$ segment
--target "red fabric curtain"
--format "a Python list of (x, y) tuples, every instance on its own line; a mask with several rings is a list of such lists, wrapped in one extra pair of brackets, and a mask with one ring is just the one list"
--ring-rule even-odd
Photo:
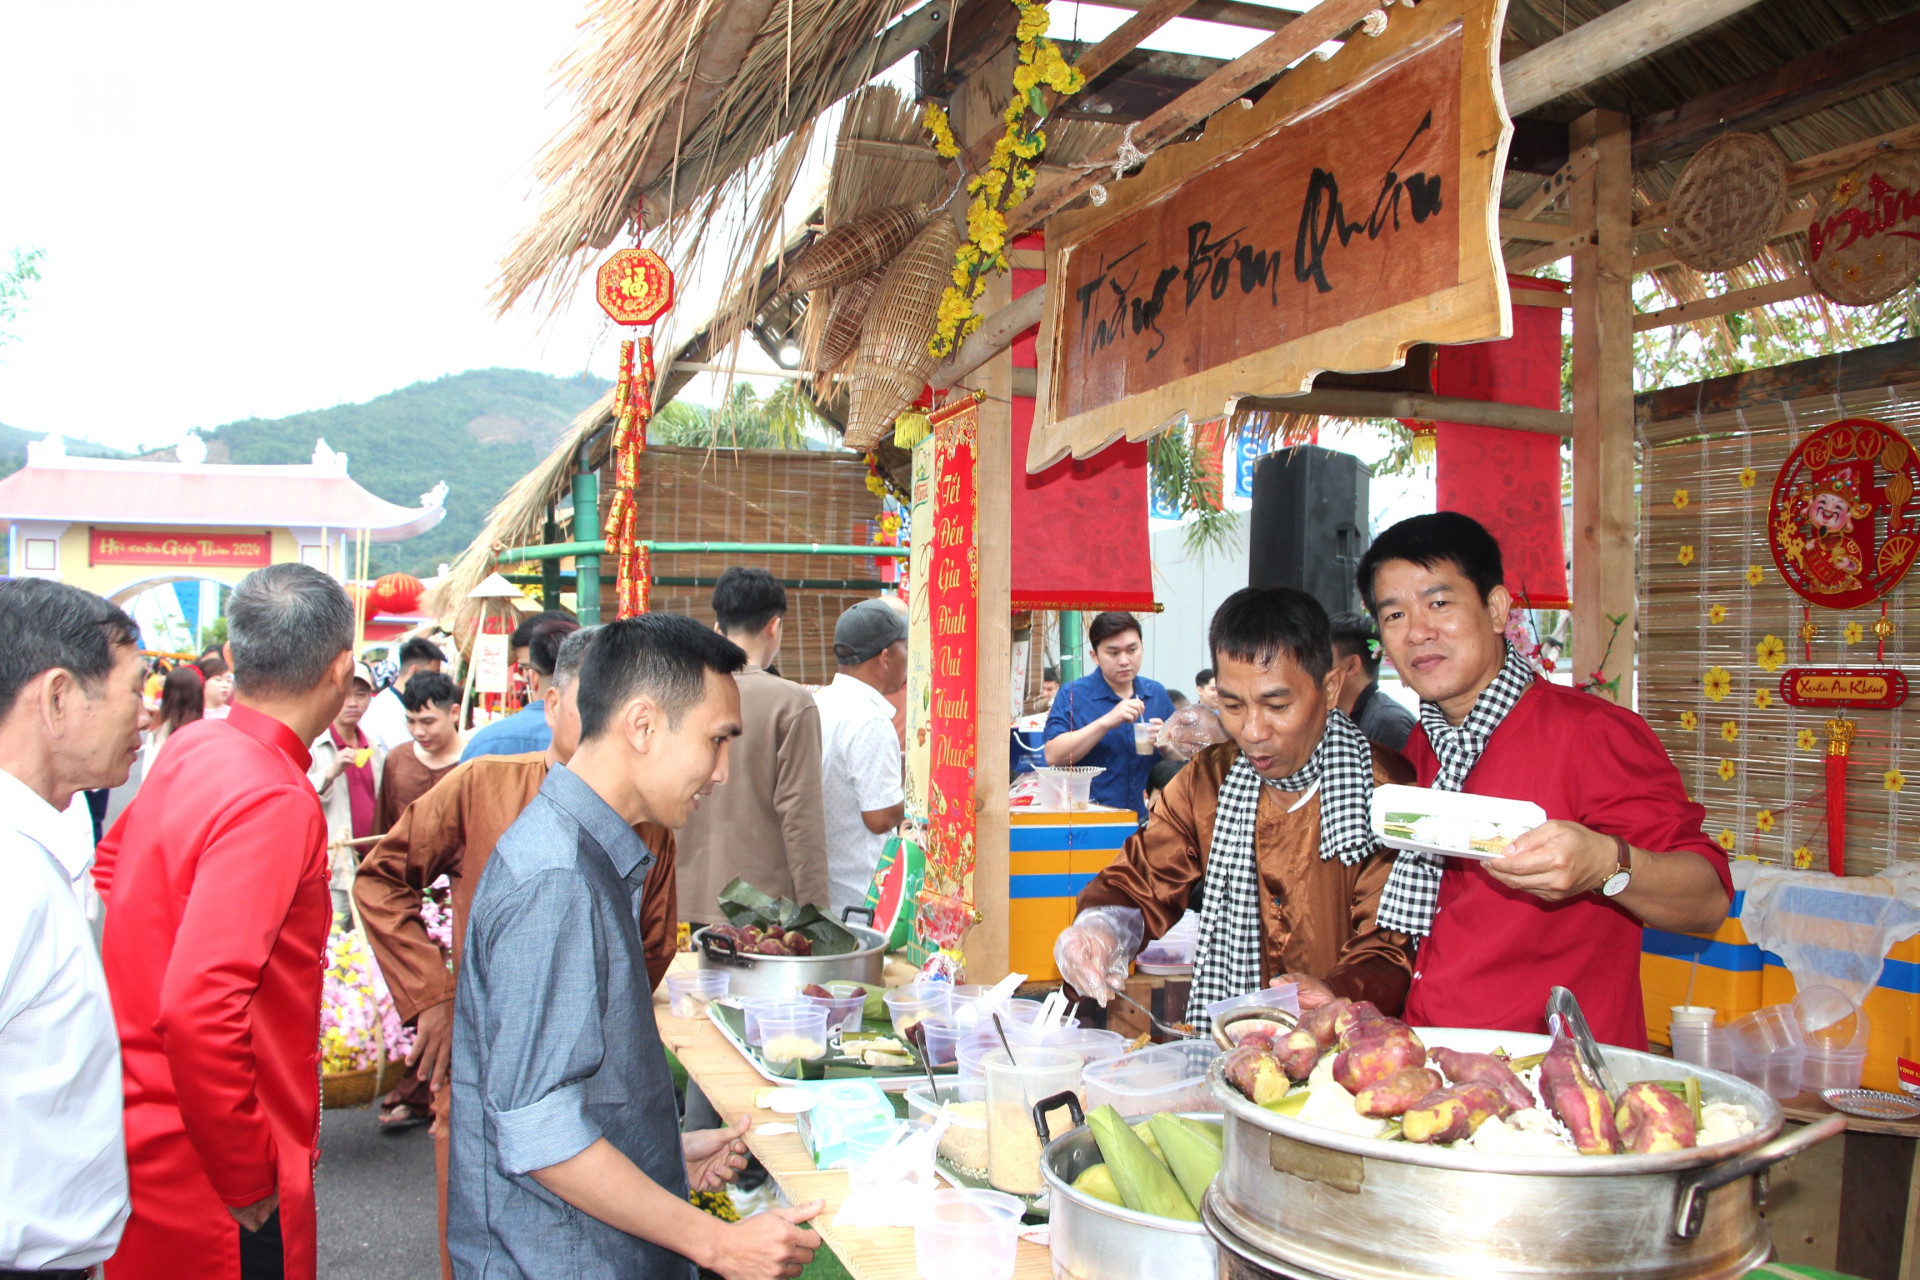
[[(1508, 590), (1531, 608), (1570, 608), (1562, 514), (1561, 437), (1534, 432), (1437, 423), (1437, 507), (1470, 515), (1489, 529), (1502, 546)], [(1503, 341), (1439, 348), (1434, 373), (1436, 395), (1558, 410), (1561, 406), (1562, 308), (1515, 305), (1513, 337)], [(1511, 288), (1565, 290), (1559, 282), (1510, 275)]]

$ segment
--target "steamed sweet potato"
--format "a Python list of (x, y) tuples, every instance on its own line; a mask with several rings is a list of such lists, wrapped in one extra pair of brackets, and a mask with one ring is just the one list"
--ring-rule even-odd
[(1284, 1072), (1295, 1081), (1306, 1079), (1317, 1063), (1322, 1053), (1322, 1046), (1313, 1033), (1302, 1029), (1297, 1029), (1287, 1034), (1273, 1050)]
[(1414, 1067), (1401, 1070), (1393, 1075), (1361, 1091), (1355, 1098), (1355, 1108), (1362, 1115), (1372, 1118), (1384, 1119), (1399, 1115), (1442, 1088), (1444, 1083), (1439, 1073), (1429, 1068)]
[(1470, 1082), (1444, 1087), (1430, 1093), (1402, 1115), (1402, 1132), (1407, 1141), (1419, 1143), (1446, 1143), (1467, 1139), (1491, 1116), (1498, 1114), (1503, 1103), (1498, 1090), (1488, 1085)]
[(1567, 1127), (1580, 1153), (1586, 1155), (1613, 1154), (1619, 1150), (1619, 1135), (1613, 1110), (1605, 1093), (1592, 1079), (1578, 1058), (1572, 1040), (1562, 1035), (1556, 1036), (1541, 1065), (1540, 1092), (1548, 1108)]
[(1299, 1022), (1299, 1028), (1315, 1036), (1322, 1048), (1331, 1047), (1339, 1037), (1334, 1028), (1335, 1020), (1342, 1011), (1352, 1005), (1352, 1001), (1344, 997), (1337, 997), (1326, 1004), (1303, 1015)]
[(1615, 1114), (1622, 1148), (1626, 1153), (1645, 1154), (1693, 1148), (1697, 1143), (1696, 1127), (1690, 1105), (1669, 1090), (1654, 1082), (1637, 1082), (1624, 1089)]
[(1239, 1025), (1231, 1029), (1228, 1034), (1230, 1039), (1235, 1046), (1248, 1045), (1274, 1052), (1276, 1048), (1278, 1037), (1269, 1024), (1260, 1024), (1257, 1028), (1243, 1031)]
[(1238, 1046), (1227, 1055), (1222, 1068), (1224, 1079), (1257, 1105), (1263, 1105), (1284, 1095), (1291, 1086), (1291, 1082), (1272, 1053), (1254, 1046)]
[(1350, 1092), (1357, 1094), (1404, 1069), (1423, 1066), (1426, 1059), (1425, 1047), (1409, 1026), (1395, 1022), (1351, 1039), (1336, 1057), (1332, 1071), (1334, 1079)]
[(1372, 1002), (1364, 1001), (1344, 1006), (1334, 1017), (1333, 1023), (1336, 1036), (1341, 1039), (1345, 1039), (1352, 1035), (1360, 1024), (1377, 1021), (1388, 1020)]
[(1475, 1082), (1490, 1085), (1499, 1092), (1505, 1104), (1501, 1114), (1503, 1118), (1514, 1111), (1532, 1108), (1539, 1104), (1532, 1093), (1512, 1070), (1506, 1059), (1493, 1054), (1465, 1052), (1442, 1047), (1430, 1051), (1430, 1057), (1453, 1084)]

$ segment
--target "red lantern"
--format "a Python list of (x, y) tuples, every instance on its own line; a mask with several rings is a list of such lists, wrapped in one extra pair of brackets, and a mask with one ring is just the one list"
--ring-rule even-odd
[(385, 575), (375, 581), (369, 594), (369, 602), (374, 612), (385, 614), (409, 614), (417, 608), (424, 592), (424, 584), (414, 576), (401, 572), (393, 572)]

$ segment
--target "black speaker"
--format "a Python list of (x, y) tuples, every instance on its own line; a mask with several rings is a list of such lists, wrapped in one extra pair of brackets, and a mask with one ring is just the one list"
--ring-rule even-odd
[(1249, 586), (1289, 586), (1312, 594), (1332, 614), (1362, 608), (1353, 575), (1368, 542), (1370, 472), (1354, 455), (1304, 444), (1258, 458), (1254, 468), (1249, 533)]

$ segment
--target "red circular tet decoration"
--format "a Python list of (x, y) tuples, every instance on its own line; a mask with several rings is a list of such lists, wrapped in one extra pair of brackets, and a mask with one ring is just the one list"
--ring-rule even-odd
[(1867, 605), (1890, 592), (1911, 567), (1920, 549), (1920, 524), (1913, 506), (1920, 479), (1920, 463), (1907, 439), (1891, 426), (1869, 419), (1846, 419), (1822, 427), (1803, 440), (1782, 466), (1772, 492), (1767, 537), (1776, 565), (1789, 586), (1810, 603), (1835, 610)]
[(375, 581), (369, 594), (369, 600), (374, 612), (388, 614), (409, 614), (418, 606), (424, 591), (424, 585), (417, 577), (396, 571), (383, 576)]
[(622, 325), (648, 325), (671, 309), (674, 301), (674, 277), (669, 267), (657, 253), (645, 248), (629, 248), (618, 251), (601, 266), (597, 274), (596, 295), (600, 305), (611, 318)]

